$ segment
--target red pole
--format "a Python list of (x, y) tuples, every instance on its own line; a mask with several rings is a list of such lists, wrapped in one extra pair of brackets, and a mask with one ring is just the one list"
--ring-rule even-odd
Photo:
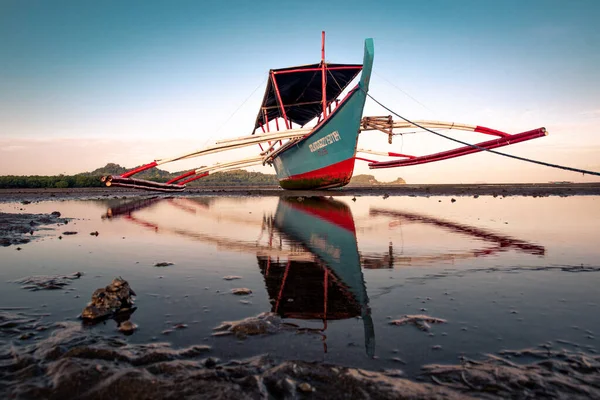
[(291, 264), (291, 260), (288, 260), (287, 264), (285, 268), (284, 275), (281, 283), (280, 290), (277, 297), (275, 306), (274, 311), (276, 314), (278, 311), (279, 306), (282, 296), (283, 292)]
[(125, 178), (129, 177), (135, 174), (152, 168), (157, 166), (157, 162), (153, 160), (153, 162), (139, 167), (122, 174), (120, 177)]
[[(291, 126), (288, 126), (287, 117), (285, 110), (284, 105), (281, 98), (277, 82), (276, 83), (275, 77), (273, 73), (273, 71), (271, 71), (271, 78), (273, 86), (274, 86), (277, 98), (280, 108), (281, 115), (284, 120), (286, 124), (286, 129), (291, 129)], [(279, 132), (279, 128), (277, 124), (277, 129)]]
[(387, 168), (421, 164), (453, 158), (479, 152), (483, 149), (492, 149), (509, 145), (545, 136), (547, 134), (545, 128), (539, 128), (534, 130), (499, 138), (475, 144), (478, 148), (470, 146), (466, 146), (438, 153), (408, 159), (377, 162), (369, 164), (370, 169)]
[(268, 114), (264, 108), (263, 110), (263, 114), (265, 122), (266, 128), (267, 128), (267, 132), (270, 132), (269, 122), (268, 118)]
[(188, 172), (174, 178), (166, 182), (166, 184), (172, 184), (182, 179), (190, 176), (195, 175), (195, 170), (193, 170)]
[(327, 104), (326, 91), (326, 78), (325, 55), (325, 31), (322, 31), (322, 38), (321, 61), (322, 83), (322, 101), (323, 115), (323, 119), (325, 119), (327, 115), (326, 102)]
[(200, 174), (186, 180), (179, 183), (177, 184), (180, 185), (185, 185), (185, 184), (201, 178), (205, 177), (209, 175), (209, 172), (205, 172), (205, 173)]

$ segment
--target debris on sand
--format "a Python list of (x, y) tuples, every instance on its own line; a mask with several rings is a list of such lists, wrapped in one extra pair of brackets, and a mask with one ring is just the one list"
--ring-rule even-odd
[(213, 329), (213, 336), (235, 335), (239, 338), (245, 338), (246, 336), (270, 334), (277, 333), (285, 329), (297, 329), (296, 325), (284, 323), (279, 315), (271, 312), (264, 312), (256, 316), (250, 317), (237, 321), (229, 321), (223, 322), (218, 326)]
[(40, 276), (32, 276), (19, 279), (13, 282), (16, 283), (23, 284), (22, 289), (27, 289), (32, 291), (43, 290), (52, 290), (61, 289), (70, 284), (73, 280), (78, 279), (84, 274), (80, 272), (75, 272), (75, 273), (68, 275)]
[(429, 331), (431, 327), (430, 324), (437, 324), (446, 323), (447, 321), (443, 319), (429, 316), (420, 314), (422, 315), (406, 315), (399, 319), (390, 321), (389, 324), (394, 325), (400, 325), (413, 324), (418, 328), (423, 331)]
[(439, 385), (484, 399), (521, 398), (536, 398), (579, 399), (600, 398), (599, 374), (600, 370), (600, 357), (579, 352), (529, 349), (517, 351), (504, 351), (500, 353), (505, 355), (534, 357), (539, 360), (526, 364), (518, 364), (505, 358), (490, 354), (482, 361), (463, 359), (461, 365), (427, 365), (423, 367), (423, 374)]
[(82, 312), (81, 317), (86, 320), (94, 320), (109, 317), (118, 312), (131, 310), (134, 302), (133, 298), (136, 294), (130, 287), (127, 281), (119, 277), (113, 280), (112, 283), (104, 288), (97, 289), (92, 295), (91, 302), (86, 306)]
[[(0, 213), (0, 246), (21, 245), (39, 237), (36, 233), (42, 230), (50, 230), (55, 228), (57, 224), (69, 222), (63, 218), (59, 218), (60, 214), (30, 214), (24, 213), (20, 214), (6, 213)], [(44, 225), (49, 225), (52, 227), (41, 227)]]
[(240, 276), (229, 275), (222, 278), (225, 280), (233, 280), (242, 279), (242, 277)]
[(99, 232), (97, 231), (92, 231), (94, 232), (90, 232), (91, 237), (92, 236), (96, 236), (96, 238), (99, 234)]
[(172, 262), (158, 262), (153, 266), (158, 267), (165, 267), (170, 266), (175, 264)]
[(76, 231), (66, 231), (62, 233), (64, 234), (62, 235), (75, 235), (79, 233)]
[(235, 295), (239, 295), (239, 296), (252, 294), (252, 290), (247, 288), (233, 288), (235, 289), (231, 289), (231, 293)]

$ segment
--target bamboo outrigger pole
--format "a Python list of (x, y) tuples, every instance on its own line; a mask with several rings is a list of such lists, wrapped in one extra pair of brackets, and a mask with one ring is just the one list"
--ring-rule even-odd
[[(184, 190), (185, 184), (207, 176), (211, 173), (263, 164), (271, 161), (274, 154), (276, 144), (282, 140), (289, 140), (288, 145), (312, 132), (312, 128), (301, 128), (239, 137), (217, 141), (214, 145), (175, 157), (156, 160), (127, 172), (119, 176), (108, 176), (102, 177), (102, 181), (108, 186), (117, 186), (169, 192)], [(382, 161), (369, 160), (357, 156), (356, 159), (370, 162), (369, 167), (373, 169), (415, 165), (457, 157), (481, 151), (485, 149), (492, 149), (540, 137), (547, 135), (546, 129), (542, 128), (513, 135), (500, 131), (480, 126), (449, 122), (433, 121), (415, 121), (411, 123), (401, 120), (394, 121), (390, 116), (381, 116), (377, 117), (364, 117), (361, 121), (360, 132), (378, 130), (388, 135), (391, 144), (394, 129), (405, 129), (421, 127), (436, 129), (458, 130), (476, 132), (496, 136), (496, 139), (447, 151), (419, 157), (415, 156), (392, 152), (383, 152), (361, 149), (357, 152), (393, 157), (400, 157), (400, 160)], [(131, 178), (134, 174), (168, 163), (264, 143), (268, 143), (269, 147), (261, 152), (259, 156), (191, 170), (164, 183)]]

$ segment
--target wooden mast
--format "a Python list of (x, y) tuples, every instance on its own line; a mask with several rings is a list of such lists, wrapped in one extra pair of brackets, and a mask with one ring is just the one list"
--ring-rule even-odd
[(321, 61), (322, 83), (322, 103), (323, 115), (323, 119), (325, 119), (327, 115), (327, 108), (326, 85), (326, 77), (325, 54), (325, 31), (322, 31), (322, 38)]

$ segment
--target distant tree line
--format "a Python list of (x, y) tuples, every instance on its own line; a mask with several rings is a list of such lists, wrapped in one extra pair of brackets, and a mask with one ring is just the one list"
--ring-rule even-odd
[(102, 183), (99, 177), (76, 175), (70, 176), (66, 175), (48, 176), (18, 176), (11, 175), (7, 176), (0, 176), (0, 188), (60, 188), (83, 187), (95, 187), (102, 186)]
[[(88, 172), (72, 175), (40, 176), (17, 176), (13, 175), (5, 176), (0, 176), (0, 188), (64, 188), (87, 187), (100, 187), (104, 185), (99, 178), (108, 175), (119, 175), (129, 170), (116, 164), (110, 163), (104, 167)], [(241, 170), (234, 170), (225, 172), (219, 172), (189, 183), (188, 186), (279, 186), (275, 175)], [(136, 178), (162, 182), (182, 174), (183, 172), (170, 173), (160, 169), (154, 169), (136, 174)]]
[[(101, 176), (112, 175), (119, 175), (129, 170), (117, 164), (110, 163), (103, 167), (96, 170), (73, 175), (39, 176), (17, 176), (13, 175), (5, 176), (0, 176), (0, 188), (64, 188), (87, 187), (100, 187), (104, 185), (100, 180)], [(278, 180), (274, 174), (265, 174), (257, 172), (241, 170), (218, 172), (192, 182), (186, 185), (193, 187), (209, 186), (214, 187), (249, 186), (278, 186)], [(163, 182), (182, 174), (182, 171), (173, 173), (155, 168), (135, 175), (136, 178)], [(350, 185), (367, 186), (398, 184), (405, 184), (404, 180), (400, 178), (392, 182), (378, 182), (373, 175), (356, 175), (351, 180)]]

